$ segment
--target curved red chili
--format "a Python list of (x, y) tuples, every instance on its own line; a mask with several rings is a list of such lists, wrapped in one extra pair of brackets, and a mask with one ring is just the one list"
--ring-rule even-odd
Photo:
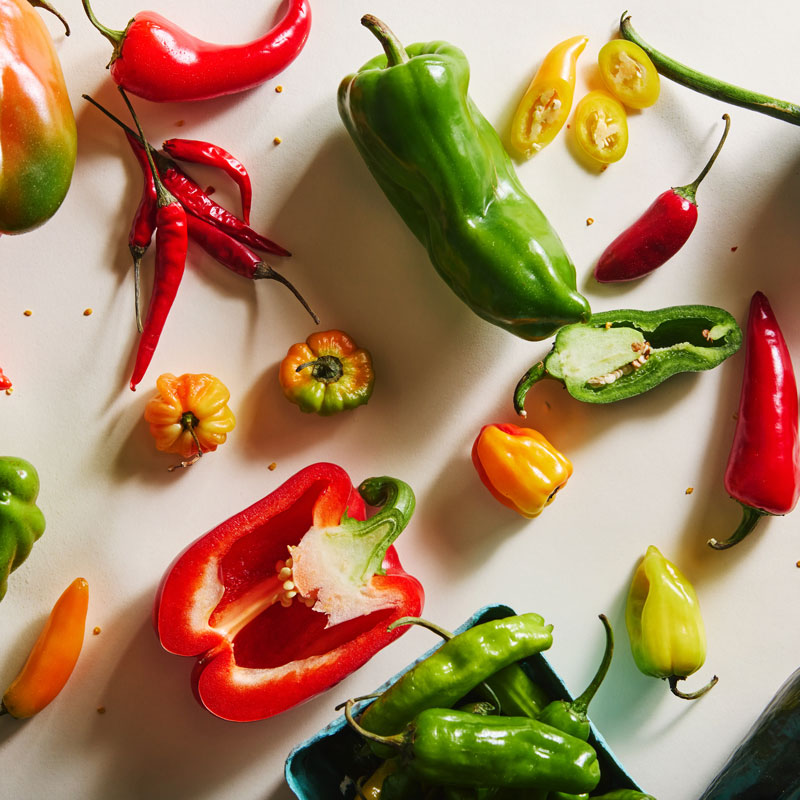
[(242, 220), (249, 225), (252, 196), (252, 189), (249, 175), (243, 164), (229, 152), (215, 144), (203, 141), (178, 138), (173, 138), (163, 142), (162, 149), (175, 159), (216, 167), (223, 170), (239, 187), (242, 206)]
[(136, 138), (130, 133), (126, 131), (126, 138), (141, 168), (144, 181), (141, 198), (133, 219), (129, 235), (129, 248), (133, 260), (135, 291), (135, 313), (138, 331), (143, 332), (140, 308), (140, 269), (141, 261), (150, 244), (156, 228), (156, 221), (158, 205), (158, 198), (155, 184), (144, 149)]
[(97, 21), (88, 0), (82, 0), (84, 9), (91, 22), (113, 44), (114, 52), (109, 66), (114, 83), (141, 97), (158, 103), (209, 99), (250, 89), (275, 76), (291, 63), (303, 48), (310, 29), (311, 15), (308, 0), (288, 0), (287, 14), (263, 36), (249, 43), (238, 45), (219, 45), (202, 41), (155, 12), (147, 11), (137, 13), (123, 31), (108, 29)]
[(187, 217), (188, 234), (190, 239), (198, 244), (210, 255), (221, 264), (236, 273), (250, 279), (273, 279), (286, 286), (295, 296), (311, 316), (315, 323), (319, 324), (319, 319), (293, 284), (287, 279), (263, 261), (246, 246), (215, 226), (189, 213)]
[(764, 515), (785, 515), (793, 510), (800, 496), (800, 445), (797, 385), (790, 355), (784, 338), (767, 298), (759, 291), (752, 296), (749, 313), (744, 371), (736, 429), (725, 475), (725, 490), (743, 506), (743, 518), (737, 530), (725, 541), (709, 540), (708, 544), (716, 549), (725, 549), (738, 543), (753, 530)]
[(660, 195), (637, 221), (619, 235), (606, 249), (595, 266), (594, 277), (598, 282), (615, 282), (632, 280), (644, 276), (662, 265), (679, 251), (688, 239), (696, 224), (698, 215), (696, 199), (697, 188), (715, 161), (726, 139), (730, 125), (730, 117), (724, 114), (725, 128), (719, 144), (701, 173), (692, 183), (682, 187), (671, 188)]
[[(177, 198), (168, 191), (161, 180), (151, 155), (149, 146), (145, 142), (144, 149), (157, 192), (158, 206), (156, 217), (156, 259), (153, 288), (143, 329), (139, 342), (133, 373), (130, 382), (130, 387), (133, 392), (144, 375), (152, 359), (167, 317), (175, 298), (183, 276), (188, 246), (186, 212)], [(119, 89), (136, 123), (142, 141), (146, 141), (137, 118), (124, 90)]]

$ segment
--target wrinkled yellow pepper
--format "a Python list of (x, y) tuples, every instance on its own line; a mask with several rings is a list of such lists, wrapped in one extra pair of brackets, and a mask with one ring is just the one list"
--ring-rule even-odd
[(556, 494), (567, 482), (573, 471), (572, 463), (552, 445), (541, 433), (529, 428), (522, 428), (512, 424), (491, 424), (483, 427), (473, 445), (472, 452), (473, 463), (482, 481), (498, 501), (526, 517), (531, 518), (539, 515), (547, 504), (552, 502)]
[(704, 688), (692, 693), (684, 693), (677, 689), (676, 683), (702, 668), (706, 657), (706, 639), (704, 625), (695, 591), (690, 582), (676, 566), (665, 558), (656, 547), (651, 545), (642, 559), (634, 575), (627, 599), (626, 620), (634, 661), (641, 672), (646, 675), (669, 680), (672, 693), (684, 699), (695, 699), (710, 689), (717, 681), (716, 675)]
[(576, 77), (576, 64), (578, 56), (582, 53), (588, 41), (587, 36), (576, 36), (558, 44), (548, 53), (527, 89), (516, 111), (512, 122), (510, 140), (513, 147), (520, 155), (531, 156), (551, 142), (567, 120), (572, 106)]
[(227, 435), (235, 426), (235, 416), (227, 404), (231, 396), (226, 386), (216, 377), (206, 374), (185, 374), (178, 377), (168, 373), (157, 378), (157, 393), (148, 403), (143, 414), (159, 451), (179, 454), (184, 460), (179, 466), (188, 466), (206, 452), (213, 451), (226, 441)]

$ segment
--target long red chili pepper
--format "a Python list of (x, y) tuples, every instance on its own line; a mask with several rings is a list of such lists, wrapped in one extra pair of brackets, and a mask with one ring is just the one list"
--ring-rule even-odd
[(800, 436), (798, 432), (798, 392), (790, 354), (769, 302), (760, 291), (752, 296), (749, 314), (744, 372), (736, 429), (725, 476), (725, 490), (743, 506), (743, 518), (737, 530), (725, 541), (710, 539), (708, 544), (715, 549), (725, 549), (738, 543), (753, 530), (764, 515), (785, 515), (793, 510), (800, 496)]
[(311, 22), (311, 14), (307, 0), (289, 0), (287, 12), (281, 21), (262, 37), (246, 44), (236, 45), (218, 45), (202, 41), (153, 11), (138, 12), (123, 31), (108, 29), (97, 21), (88, 0), (82, 0), (84, 9), (91, 22), (113, 44), (114, 52), (109, 65), (114, 82), (142, 98), (158, 102), (170, 102), (209, 99), (250, 89), (277, 75), (299, 54), (307, 39)]
[(144, 149), (133, 135), (126, 131), (126, 137), (142, 171), (144, 181), (141, 198), (133, 219), (129, 235), (129, 249), (133, 258), (135, 293), (135, 313), (138, 332), (143, 331), (140, 307), (140, 269), (141, 261), (150, 244), (155, 231), (158, 205), (158, 196), (156, 187), (146, 154)]
[[(266, 237), (253, 230), (240, 219), (211, 199), (206, 192), (171, 159), (157, 152), (149, 145), (150, 152), (158, 168), (162, 181), (177, 197), (188, 211), (226, 231), (234, 238), (256, 249), (280, 256), (287, 257), (291, 255), (289, 251)], [(84, 98), (124, 130), (133, 136), (142, 147), (143, 141), (139, 135), (112, 113), (87, 94), (83, 94)]]
[(632, 280), (644, 276), (662, 265), (679, 251), (688, 239), (696, 224), (698, 216), (696, 197), (697, 188), (710, 169), (722, 148), (730, 127), (730, 117), (724, 113), (725, 129), (719, 144), (701, 173), (692, 183), (682, 187), (671, 188), (660, 195), (637, 221), (619, 235), (606, 249), (595, 266), (594, 276), (598, 282), (615, 282)]
[(239, 187), (242, 206), (242, 220), (249, 225), (252, 196), (252, 191), (250, 177), (244, 165), (236, 158), (222, 147), (205, 141), (176, 138), (172, 138), (163, 142), (162, 149), (175, 159), (216, 167), (224, 171)]
[(154, 284), (142, 333), (140, 337), (130, 388), (133, 392), (144, 375), (154, 353), (167, 317), (178, 291), (184, 273), (188, 242), (186, 213), (179, 200), (167, 190), (160, 178), (138, 120), (123, 89), (119, 89), (137, 125), (145, 150), (158, 195), (158, 206), (156, 218), (156, 258)]
[(291, 291), (311, 316), (315, 323), (319, 324), (319, 318), (291, 282), (263, 261), (245, 245), (214, 226), (189, 213), (187, 217), (188, 234), (190, 239), (198, 244), (217, 261), (235, 273), (251, 279), (271, 279), (283, 284)]

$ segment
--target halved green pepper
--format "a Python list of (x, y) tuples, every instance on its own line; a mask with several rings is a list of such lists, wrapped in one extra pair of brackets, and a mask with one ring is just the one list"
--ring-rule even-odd
[(338, 93), (339, 112), (347, 130), (382, 190), (416, 237), (425, 246), (436, 270), (453, 291), (480, 317), (524, 339), (533, 340), (549, 337), (561, 326), (590, 318), (589, 302), (577, 291), (575, 268), (553, 228), (521, 184), (497, 134), (468, 96), (469, 65), (461, 50), (445, 42), (417, 43), (404, 48), (383, 23), (368, 14), (361, 21), (380, 41), (386, 51), (343, 80)]
[(0, 601), (6, 593), (9, 574), (23, 563), (28, 556), (34, 543), (43, 533), (45, 526), (44, 516), (36, 505), (39, 489), (39, 479), (36, 469), (26, 460), (15, 457), (0, 457)]
[(700, 371), (714, 368), (738, 350), (742, 342), (742, 332), (733, 316), (722, 308), (700, 305), (686, 305), (647, 311), (625, 309), (595, 314), (589, 323), (569, 325), (558, 331), (552, 350), (543, 360), (532, 366), (519, 382), (514, 393), (514, 407), (519, 415), (526, 416), (524, 408), (525, 397), (532, 385), (545, 378), (560, 380), (575, 399), (590, 403), (609, 403), (641, 394), (680, 372)]

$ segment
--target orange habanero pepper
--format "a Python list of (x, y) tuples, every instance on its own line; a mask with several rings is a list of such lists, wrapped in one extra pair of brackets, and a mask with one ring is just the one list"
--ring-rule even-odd
[(528, 518), (538, 516), (567, 482), (573, 471), (571, 462), (550, 444), (542, 434), (530, 428), (522, 428), (512, 424), (491, 424), (483, 427), (475, 441), (472, 450), (473, 463), (482, 481), (498, 501)]

